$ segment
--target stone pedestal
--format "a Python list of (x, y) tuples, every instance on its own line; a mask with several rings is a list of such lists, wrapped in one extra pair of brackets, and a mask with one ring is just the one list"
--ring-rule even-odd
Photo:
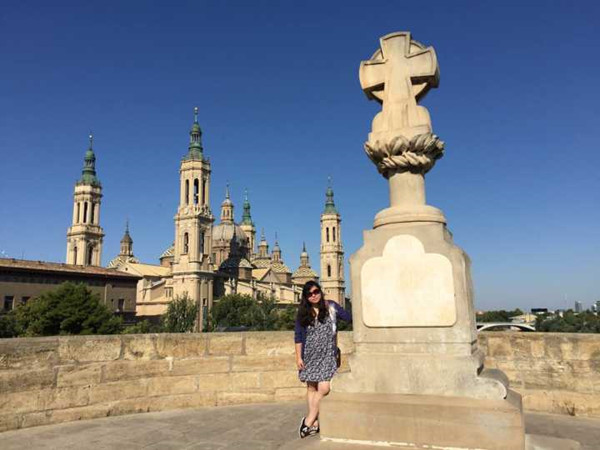
[(506, 400), (482, 400), (460, 397), (390, 394), (348, 394), (334, 393), (323, 403), (321, 424), (322, 437), (347, 443), (392, 444), (414, 448), (491, 449), (498, 450), (523, 449), (525, 445), (525, 438), (520, 396), (510, 393)]
[(412, 215), (407, 211), (400, 222), (384, 224), (364, 233), (364, 246), (350, 258), (353, 293), (353, 309), (355, 352), (349, 359), (351, 372), (336, 375), (332, 384), (332, 394), (322, 403), (321, 422), (321, 436), (326, 439), (389, 443), (398, 445), (431, 446), (490, 449), (524, 449), (524, 430), (520, 396), (508, 388), (508, 379), (501, 371), (483, 369), (484, 354), (477, 348), (477, 342), (469, 257), (452, 242), (451, 235), (443, 222), (426, 220), (419, 214)]

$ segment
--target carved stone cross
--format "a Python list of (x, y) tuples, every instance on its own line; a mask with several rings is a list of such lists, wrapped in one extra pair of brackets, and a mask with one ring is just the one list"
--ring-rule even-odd
[(373, 99), (382, 104), (382, 113), (376, 117), (373, 123), (373, 133), (379, 132), (419, 127), (421, 133), (431, 131), (430, 117), (425, 108), (417, 106), (417, 102), (433, 87), (437, 87), (439, 80), (439, 71), (435, 50), (411, 39), (410, 32), (397, 32), (385, 36), (380, 39), (380, 47), (370, 59), (361, 63), (359, 74), (361, 86), (369, 99)]
[(372, 123), (372, 130), (365, 145), (365, 151), (385, 178), (389, 178), (396, 173), (408, 172), (425, 174), (443, 154), (443, 142), (432, 133), (431, 121), (427, 109), (417, 104), (428, 91), (439, 84), (439, 67), (434, 49), (411, 39), (410, 32), (398, 32), (386, 35), (380, 39), (380, 47), (369, 60), (361, 62), (359, 73), (361, 86), (367, 97), (382, 104), (382, 111), (375, 116)]

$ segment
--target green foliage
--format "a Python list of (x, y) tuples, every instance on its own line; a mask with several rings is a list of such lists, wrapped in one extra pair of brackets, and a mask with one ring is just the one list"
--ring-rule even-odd
[(0, 313), (0, 338), (8, 338), (17, 336), (18, 331), (17, 330), (17, 323), (15, 315), (12, 311), (7, 313)]
[(243, 328), (249, 330), (265, 331), (270, 330), (291, 330), (294, 326), (297, 307), (291, 305), (282, 307), (277, 307), (275, 299), (271, 298), (261, 297), (257, 300), (248, 295), (236, 294), (229, 294), (216, 301), (212, 308), (211, 317), (211, 322), (213, 330), (220, 330), (230, 328)]
[(159, 333), (163, 332), (162, 324), (154, 324), (146, 320), (142, 320), (144, 321), (139, 322), (134, 325), (131, 325), (124, 328), (123, 334), (142, 334), (155, 333)]
[(122, 319), (113, 315), (109, 309), (101, 303), (99, 297), (91, 292), (89, 288), (82, 284), (76, 284), (68, 282), (62, 284), (54, 290), (45, 292), (35, 299), (30, 300), (27, 304), (18, 306), (14, 311), (18, 335), (23, 336), (39, 336), (91, 334), (112, 334), (119, 333), (122, 328)]
[(478, 314), (476, 318), (477, 322), (500, 322), (504, 323), (511, 322), (511, 317), (518, 316), (524, 314), (521, 310), (517, 308), (516, 310), (510, 311), (501, 310), (497, 311), (487, 311), (482, 314)]
[[(337, 327), (338, 331), (352, 331), (353, 327), (352, 322), (348, 322), (341, 320), (338, 321), (338, 325)], [(348, 300), (345, 305), (345, 309), (352, 315), (352, 303)]]
[(543, 332), (558, 332), (581, 333), (600, 333), (600, 317), (592, 312), (588, 311), (580, 313), (574, 313), (571, 309), (564, 312), (563, 316), (555, 315), (551, 314), (539, 315), (536, 320), (536, 330)]
[(181, 333), (192, 332), (195, 326), (199, 310), (199, 304), (190, 299), (186, 293), (185, 295), (176, 297), (169, 305), (167, 311), (162, 318), (162, 327), (165, 332), (172, 333)]
[(282, 307), (277, 310), (277, 318), (275, 322), (275, 330), (293, 330), (295, 326), (296, 319), (298, 307), (294, 305), (287, 305)]

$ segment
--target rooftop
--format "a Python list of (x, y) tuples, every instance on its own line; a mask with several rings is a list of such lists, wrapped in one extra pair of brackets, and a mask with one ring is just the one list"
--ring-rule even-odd
[(96, 266), (86, 266), (52, 262), (16, 259), (12, 258), (0, 258), (0, 269), (7, 269), (44, 271), (49, 272), (88, 275), (92, 276), (97, 275), (107, 277), (114, 277), (128, 279), (138, 279), (139, 277), (113, 269)]

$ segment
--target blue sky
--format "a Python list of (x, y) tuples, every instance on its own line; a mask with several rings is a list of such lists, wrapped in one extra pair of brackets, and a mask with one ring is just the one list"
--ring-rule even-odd
[(305, 240), (314, 267), (318, 267), (319, 223), (328, 176), (332, 176), (336, 203), (343, 217), (342, 232), (347, 258), (362, 245), (362, 231), (371, 227), (374, 215), (388, 204), (387, 184), (361, 149), (379, 105), (366, 99), (358, 83), (358, 64), (377, 50), (379, 37), (393, 31), (410, 30), (414, 38), (436, 48), (441, 72), (440, 88), (429, 93), (424, 103), (432, 117), (434, 130), (446, 143), (446, 154), (426, 177), (428, 203), (443, 209), (455, 240), (471, 257), (477, 309), (571, 307), (576, 299), (588, 306), (600, 297), (600, 186), (597, 130), (600, 125), (600, 91), (598, 87), (600, 6), (593, 1), (563, 2), (412, 2), (396, 1), (363, 2), (201, 2), (55, 2), (5, 1), (0, 12), (0, 251), (9, 256), (64, 262), (74, 183), (80, 174), (89, 131), (94, 131), (98, 175), (103, 184), (101, 223), (106, 233), (103, 258), (105, 264), (118, 253), (125, 222), (129, 218), (135, 253), (143, 262), (154, 262), (173, 240), (180, 159), (186, 152), (193, 107), (199, 106), (205, 152), (213, 166), (211, 204), (216, 216), (228, 181), (239, 220), (244, 188), (249, 189), (253, 219), (272, 245), (277, 231), (285, 262), (294, 269)]

